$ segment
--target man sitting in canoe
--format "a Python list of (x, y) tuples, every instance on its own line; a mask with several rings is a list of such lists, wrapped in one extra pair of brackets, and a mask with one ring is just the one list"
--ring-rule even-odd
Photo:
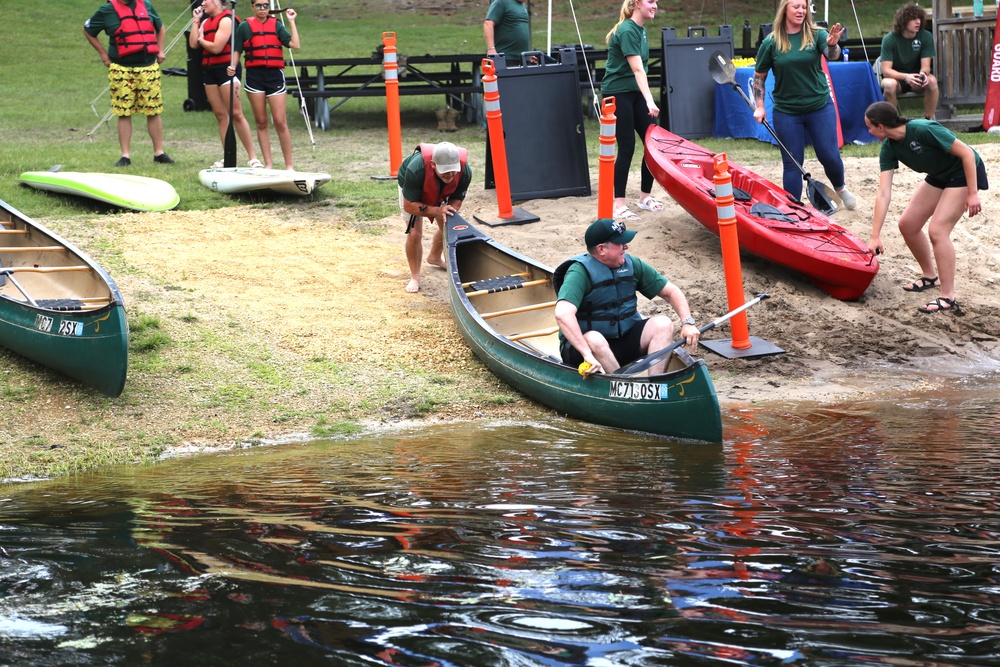
[[(564, 363), (576, 367), (585, 362), (590, 366), (583, 371), (586, 376), (595, 372), (615, 373), (621, 366), (649, 353), (665, 348), (672, 343), (674, 327), (669, 317), (660, 315), (645, 319), (638, 313), (636, 291), (651, 299), (658, 295), (669, 302), (682, 321), (681, 335), (692, 348), (696, 348), (700, 334), (686, 299), (681, 290), (649, 265), (625, 252), (637, 231), (627, 229), (625, 224), (611, 219), (599, 219), (588, 227), (584, 238), (588, 252), (566, 260), (554, 271), (553, 280), (557, 295), (555, 317), (561, 331), (561, 355)], [(662, 373), (668, 360), (664, 359), (649, 369), (649, 376)]]

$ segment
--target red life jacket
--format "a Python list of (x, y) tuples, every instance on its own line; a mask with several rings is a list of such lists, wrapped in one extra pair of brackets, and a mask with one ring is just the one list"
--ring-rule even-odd
[(425, 175), (421, 202), (430, 206), (437, 206), (448, 201), (450, 197), (456, 190), (467, 165), (467, 150), (459, 147), (460, 171), (449, 183), (444, 183), (438, 177), (431, 163), (435, 144), (422, 143), (418, 145), (425, 168)]
[(277, 21), (275, 17), (270, 17), (262, 23), (255, 17), (246, 19), (251, 31), (251, 38), (244, 42), (246, 68), (259, 67), (284, 68), (284, 63), (282, 45), (277, 35)]
[(119, 57), (124, 57), (141, 52), (152, 54), (159, 54), (159, 49), (156, 29), (142, 0), (135, 0), (131, 6), (124, 4), (118, 0), (110, 0), (113, 7), (119, 19), (120, 24), (113, 37)]
[[(236, 30), (238, 19), (231, 11), (227, 9), (215, 16), (206, 18), (202, 24), (203, 30), (203, 37), (206, 41), (213, 42), (221, 21), (225, 17), (229, 16), (232, 20), (232, 30)], [(202, 67), (208, 67), (222, 65), (229, 65), (231, 53), (231, 40), (227, 40), (222, 50), (217, 54), (212, 54), (203, 48), (202, 59)]]

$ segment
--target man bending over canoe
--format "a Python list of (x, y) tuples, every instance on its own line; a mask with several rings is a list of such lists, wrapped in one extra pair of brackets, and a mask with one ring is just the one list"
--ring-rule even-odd
[(443, 253), (443, 233), (446, 217), (459, 211), (471, 182), (471, 169), (467, 162), (467, 151), (449, 142), (435, 144), (420, 144), (411, 155), (403, 160), (398, 170), (399, 202), (404, 219), (407, 223), (405, 247), (411, 278), (406, 287), (406, 292), (413, 293), (419, 291), (421, 263), (423, 253), (422, 236), (424, 218), (436, 221), (438, 225), (431, 242), (428, 264), (445, 268)]
[[(584, 237), (588, 252), (566, 260), (554, 271), (553, 282), (558, 295), (554, 315), (561, 331), (561, 355), (564, 363), (577, 368), (584, 361), (590, 366), (583, 371), (586, 376), (597, 372), (614, 373), (623, 365), (647, 354), (665, 348), (672, 343), (674, 326), (669, 317), (660, 315), (645, 319), (638, 313), (636, 291), (651, 299), (658, 295), (669, 302), (682, 321), (681, 335), (692, 349), (697, 346), (700, 334), (685, 297), (680, 289), (643, 261), (625, 253), (637, 231), (627, 229), (625, 224), (611, 219), (599, 219), (589, 226)], [(649, 369), (649, 375), (662, 374), (667, 362), (666, 358)]]

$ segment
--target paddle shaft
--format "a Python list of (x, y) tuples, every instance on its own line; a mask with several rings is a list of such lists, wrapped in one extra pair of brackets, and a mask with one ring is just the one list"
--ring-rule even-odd
[[(814, 207), (826, 214), (832, 213), (836, 209), (832, 206), (827, 193), (827, 187), (811, 178), (811, 174), (807, 173), (802, 165), (794, 158), (765, 118), (762, 123), (785, 154), (798, 169), (807, 183), (810, 200)], [(748, 96), (738, 84), (733, 81), (732, 85), (752, 109), (756, 110), (755, 106)], [(822, 197), (823, 201), (816, 201), (817, 197)]]
[[(685, 343), (683, 338), (658, 351), (636, 360), (619, 369), (615, 374), (625, 375), (638, 373), (648, 369), (680, 347)], [(753, 306), (763, 300), (770, 298), (770, 294), (759, 294), (757, 297), (737, 308), (721, 316), (699, 329), (699, 334), (703, 334)]]
[[(236, 167), (237, 161), (237, 156), (236, 139), (233, 115), (235, 102), (235, 89), (236, 75), (234, 69), (234, 74), (231, 78), (230, 83), (229, 116), (227, 129), (224, 144), (224, 167), (229, 168)], [(235, 35), (237, 27), (235, 16), (236, 0), (230, 0), (233, 13), (231, 19), (231, 27), (230, 48), (231, 56), (236, 54), (235, 47)]]

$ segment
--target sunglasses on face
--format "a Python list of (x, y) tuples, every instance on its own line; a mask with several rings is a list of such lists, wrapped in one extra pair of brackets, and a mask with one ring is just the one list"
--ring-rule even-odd
[(270, 5), (266, 3), (262, 3), (258, 4), (253, 4), (253, 8), (255, 9), (262, 10), (269, 9)]

